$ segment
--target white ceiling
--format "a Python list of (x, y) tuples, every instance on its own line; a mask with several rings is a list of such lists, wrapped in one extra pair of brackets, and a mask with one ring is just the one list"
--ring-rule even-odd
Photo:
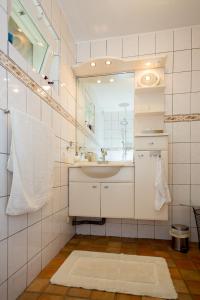
[(200, 22), (200, 0), (60, 0), (62, 6), (68, 20), (68, 23), (75, 40), (76, 41), (95, 39), (115, 36), (126, 35), (137, 33), (154, 31), (177, 27), (199, 24)]

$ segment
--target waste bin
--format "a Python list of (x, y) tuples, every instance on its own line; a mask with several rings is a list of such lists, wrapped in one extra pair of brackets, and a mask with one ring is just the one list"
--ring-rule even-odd
[(170, 233), (172, 237), (172, 249), (183, 253), (187, 253), (189, 249), (189, 227), (185, 225), (177, 224), (173, 224), (175, 225), (172, 225)]

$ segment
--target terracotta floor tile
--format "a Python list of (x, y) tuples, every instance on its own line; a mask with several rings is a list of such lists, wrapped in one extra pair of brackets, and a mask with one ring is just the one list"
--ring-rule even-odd
[(196, 295), (200, 295), (200, 283), (197, 281), (187, 281), (187, 285), (189, 289), (189, 290), (191, 293), (192, 294)]
[(182, 279), (181, 275), (178, 269), (177, 268), (173, 268), (169, 267), (169, 270), (172, 278), (175, 279)]
[(70, 296), (84, 298), (89, 298), (91, 293), (91, 291), (86, 289), (78, 288), (69, 288), (67, 295)]
[(175, 288), (178, 294), (179, 293), (183, 293), (188, 294), (189, 292), (186, 285), (184, 281), (179, 279), (173, 279), (173, 281)]
[(49, 280), (47, 279), (42, 279), (42, 278), (40, 279), (36, 278), (27, 289), (27, 291), (36, 292), (40, 292), (44, 290), (47, 286), (49, 284)]
[(116, 294), (116, 300), (140, 300), (143, 298), (140, 296), (132, 295), (122, 294)]
[(32, 293), (24, 292), (21, 296), (16, 299), (19, 300), (37, 300), (40, 294), (38, 293)]
[(55, 295), (45, 294), (41, 294), (41, 296), (39, 296), (38, 300), (64, 300), (64, 297), (62, 296)]
[(198, 270), (194, 270), (180, 269), (181, 274), (183, 279), (185, 280), (200, 281), (200, 272)]
[(49, 284), (45, 290), (44, 289), (43, 293), (53, 294), (60, 295), (66, 295), (69, 289), (68, 287), (62, 286), (57, 285)]
[(174, 260), (175, 263), (178, 268), (184, 269), (188, 269), (195, 270), (196, 268), (192, 261), (188, 259), (183, 259), (185, 260), (179, 259), (181, 260), (177, 259), (179, 260)]
[(90, 297), (90, 299), (95, 300), (113, 300), (115, 299), (115, 295), (116, 294), (107, 292), (99, 291), (93, 291)]
[(183, 294), (179, 293), (178, 295), (178, 299), (181, 300), (192, 300), (192, 296), (188, 294)]
[[(142, 300), (161, 300), (161, 298), (152, 297), (144, 296), (143, 295)], [(163, 300), (163, 299), (162, 298), (162, 300)]]

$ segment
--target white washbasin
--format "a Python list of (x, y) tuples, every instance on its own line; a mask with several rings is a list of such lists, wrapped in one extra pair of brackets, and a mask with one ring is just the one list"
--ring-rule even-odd
[(120, 171), (121, 167), (122, 166), (110, 166), (108, 165), (104, 166), (101, 165), (97, 166), (81, 166), (83, 173), (90, 177), (97, 178), (105, 178), (114, 176), (116, 174)]

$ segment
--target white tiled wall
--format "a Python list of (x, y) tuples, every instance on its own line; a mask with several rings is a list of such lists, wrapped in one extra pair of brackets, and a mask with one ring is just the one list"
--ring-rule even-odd
[[(108, 39), (100, 42), (96, 41), (86, 41), (76, 45), (78, 50), (77, 62), (80, 61), (79, 57), (83, 57), (81, 48), (82, 44), (87, 46), (87, 60), (90, 56), (90, 49), (95, 44), (95, 54), (99, 51), (104, 55), (111, 55), (121, 57), (131, 57), (141, 55), (147, 55), (163, 53), (167, 55), (165, 74), (166, 87), (165, 92), (165, 114), (181, 114), (200, 113), (200, 26), (180, 28), (172, 30), (167, 30), (156, 32), (146, 33)], [(84, 234), (93, 234), (123, 236), (159, 238), (164, 239), (169, 238), (169, 226), (172, 222), (186, 224), (191, 227), (191, 239), (197, 242), (197, 233), (193, 213), (189, 207), (183, 207), (179, 204), (193, 205), (200, 206), (200, 121), (189, 122), (166, 123), (166, 129), (169, 134), (169, 180), (173, 203), (169, 208), (170, 214), (169, 222), (152, 222), (151, 223), (130, 221), (127, 225), (127, 220), (108, 220), (105, 226), (101, 227), (96, 225), (91, 225), (77, 226), (77, 232)]]
[[(10, 117), (0, 111), (0, 300), (14, 300), (38, 274), (45, 266), (74, 234), (74, 229), (68, 219), (68, 159), (69, 154), (66, 150), (69, 141), (75, 141), (75, 128), (43, 101), (17, 79), (0, 66), (0, 108), (10, 108), (12, 105), (22, 111), (26, 112), (47, 123), (54, 130), (56, 142), (54, 184), (52, 196), (44, 207), (37, 212), (31, 214), (18, 216), (7, 216), (5, 212), (11, 185), (11, 177), (6, 168), (7, 160), (10, 149)], [(63, 82), (62, 95), (63, 99), (66, 99), (67, 104), (66, 109), (75, 116), (74, 104), (76, 99), (75, 86), (75, 79), (70, 71), (70, 66), (74, 61), (74, 46), (61, 11), (55, 0), (42, 1), (42, 2), (59, 37), (62, 45), (60, 59), (62, 67), (60, 73), (60, 82)], [(11, 56), (14, 61), (24, 70), (28, 70), (29, 74), (38, 82), (42, 82), (39, 76), (31, 71), (31, 69), (15, 49), (10, 45), (7, 53), (7, 1), (0, 0), (0, 49)], [(64, 105), (65, 101), (61, 102), (61, 97), (57, 97), (57, 101)]]

